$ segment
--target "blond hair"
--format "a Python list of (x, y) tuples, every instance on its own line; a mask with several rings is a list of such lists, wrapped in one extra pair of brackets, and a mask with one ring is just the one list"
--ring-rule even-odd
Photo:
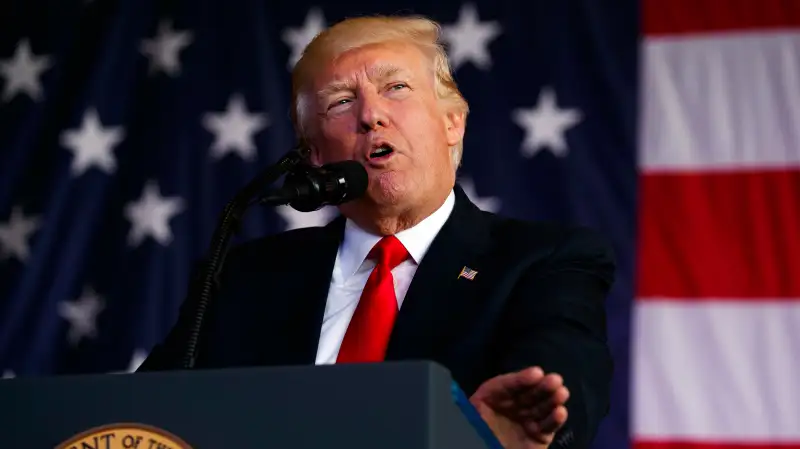
[[(416, 16), (382, 16), (378, 15), (346, 19), (321, 32), (308, 44), (292, 72), (292, 93), (291, 118), (298, 138), (303, 143), (307, 138), (307, 114), (309, 105), (307, 88), (315, 70), (320, 64), (334, 59), (345, 52), (368, 45), (392, 41), (403, 41), (416, 45), (429, 59), (434, 72), (435, 92), (438, 98), (463, 115), (465, 120), (469, 110), (468, 104), (456, 85), (444, 47), (441, 43), (441, 29), (438, 23), (424, 17)], [(455, 167), (459, 167), (463, 150), (463, 141), (450, 149)]]

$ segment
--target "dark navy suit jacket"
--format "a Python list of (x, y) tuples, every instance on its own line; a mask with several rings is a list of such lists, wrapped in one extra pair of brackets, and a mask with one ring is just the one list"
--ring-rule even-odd
[[(456, 200), (453, 212), (429, 248), (414, 277), (396, 321), (388, 349), (387, 360), (426, 359), (442, 363), (469, 396), (490, 377), (536, 365), (562, 375), (570, 393), (568, 422), (553, 447), (588, 448), (601, 420), (608, 412), (613, 365), (606, 339), (605, 299), (614, 279), (615, 265), (612, 252), (606, 242), (588, 229), (514, 220), (479, 210), (456, 185)], [(209, 368), (314, 364), (332, 270), (344, 228), (342, 216), (323, 227), (298, 229), (247, 242), (230, 250), (218, 295), (208, 312), (196, 367)], [(162, 344), (156, 346), (138, 371), (179, 369), (184, 348), (181, 337), (189, 317), (183, 315)], [(458, 276), (464, 266), (478, 271), (472, 281)]]

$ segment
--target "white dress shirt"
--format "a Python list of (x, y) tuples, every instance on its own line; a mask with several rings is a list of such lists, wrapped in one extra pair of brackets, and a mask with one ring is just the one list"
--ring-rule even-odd
[[(321, 331), (316, 360), (316, 364), (335, 364), (340, 346), (375, 262), (366, 258), (373, 246), (380, 240), (381, 236), (370, 234), (356, 226), (352, 221), (347, 220), (343, 240), (338, 250), (332, 275)], [(402, 306), (403, 300), (418, 266), (433, 240), (451, 214), (456, 199), (452, 190), (443, 205), (432, 214), (413, 227), (402, 231), (395, 235), (408, 251), (411, 257), (400, 264), (392, 271), (398, 307)]]

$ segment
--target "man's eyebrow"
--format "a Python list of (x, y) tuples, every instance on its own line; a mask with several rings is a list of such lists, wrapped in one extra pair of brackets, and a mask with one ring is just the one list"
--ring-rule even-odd
[(390, 64), (382, 64), (375, 67), (370, 73), (370, 77), (376, 79), (381, 80), (397, 75), (397, 74), (407, 72), (396, 65)]
[(324, 98), (343, 91), (353, 90), (355, 87), (355, 81), (351, 79), (342, 80), (334, 81), (328, 84), (322, 89), (317, 92), (318, 98)]
[[(345, 91), (354, 90), (356, 86), (356, 80), (352, 79), (346, 79), (333, 81), (317, 92), (317, 98), (325, 98), (340, 92)], [(399, 74), (409, 73), (406, 70), (391, 64), (380, 64), (371, 69), (369, 75), (371, 79), (381, 81)]]

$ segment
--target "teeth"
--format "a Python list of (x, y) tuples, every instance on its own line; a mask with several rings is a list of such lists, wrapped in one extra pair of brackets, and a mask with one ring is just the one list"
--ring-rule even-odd
[(383, 156), (392, 152), (392, 149), (387, 146), (382, 146), (378, 148), (371, 154), (371, 157), (378, 157)]

